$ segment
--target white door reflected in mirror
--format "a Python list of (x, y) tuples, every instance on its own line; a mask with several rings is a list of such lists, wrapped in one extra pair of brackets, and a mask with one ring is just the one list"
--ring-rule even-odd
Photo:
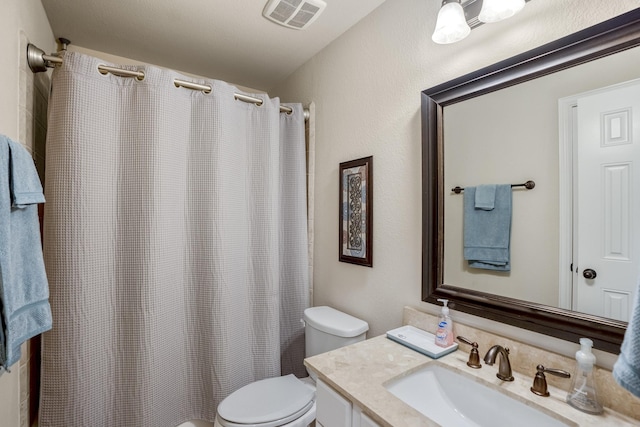
[(569, 126), (560, 133), (570, 135), (568, 141), (573, 143), (573, 148), (566, 152), (573, 153), (574, 160), (564, 164), (573, 167), (573, 171), (561, 171), (561, 175), (574, 177), (574, 195), (572, 220), (574, 237), (572, 248), (573, 254), (566, 254), (565, 259), (571, 260), (572, 272), (560, 288), (560, 301), (564, 301), (565, 307), (577, 311), (628, 322), (634, 295), (640, 261), (633, 249), (633, 242), (640, 242), (640, 229), (634, 222), (635, 218), (640, 218), (640, 198), (635, 195), (633, 188), (640, 188), (640, 175), (634, 166), (640, 164), (640, 79), (566, 98), (560, 101), (560, 108), (571, 108), (570, 120), (560, 120), (561, 126)]

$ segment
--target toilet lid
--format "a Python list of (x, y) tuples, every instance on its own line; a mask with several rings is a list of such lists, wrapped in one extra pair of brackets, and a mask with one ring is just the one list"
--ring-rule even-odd
[(312, 402), (315, 395), (314, 391), (294, 376), (294, 374), (262, 380), (249, 384), (235, 391), (221, 402), (218, 408), (218, 415), (226, 420), (240, 424), (255, 424), (266, 423), (287, 417), (302, 410)]

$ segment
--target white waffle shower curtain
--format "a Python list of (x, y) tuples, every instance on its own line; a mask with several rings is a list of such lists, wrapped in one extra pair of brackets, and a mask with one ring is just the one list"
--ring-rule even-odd
[(217, 405), (228, 393), (254, 380), (292, 372), (303, 376), (304, 332), (300, 320), (308, 303), (308, 267), (306, 213), (304, 121), (302, 106), (290, 103), (292, 114), (279, 113), (279, 100), (257, 95), (265, 100), (261, 107), (233, 99), (237, 88), (220, 81), (196, 81), (213, 87), (210, 94), (174, 86), (173, 79), (194, 80), (171, 71), (153, 67), (135, 67), (146, 72), (143, 81), (98, 73), (99, 59), (67, 51), (63, 65), (54, 71), (47, 138), (44, 246), (54, 322), (53, 330), (44, 336), (40, 426), (59, 427), (172, 427), (190, 419), (214, 420)]

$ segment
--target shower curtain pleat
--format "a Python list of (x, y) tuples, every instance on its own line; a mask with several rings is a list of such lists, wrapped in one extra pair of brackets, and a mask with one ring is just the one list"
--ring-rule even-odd
[(304, 122), (302, 106), (292, 103), (293, 115), (279, 113), (280, 100), (253, 93), (265, 100), (261, 107), (234, 100), (235, 87), (220, 81), (198, 81), (213, 87), (211, 94), (174, 87), (173, 78), (189, 79), (175, 72), (146, 66), (144, 81), (98, 73), (99, 59), (73, 52), (66, 52), (63, 65), (54, 71), (47, 141), (44, 238), (45, 261), (50, 283), (54, 329), (44, 334), (40, 426), (171, 427), (192, 419), (214, 420), (217, 404), (231, 392), (249, 382), (290, 372), (303, 377), (304, 337), (300, 320), (309, 301), (306, 214)]
[[(307, 198), (298, 196), (307, 193), (306, 184), (306, 147), (304, 143), (304, 112), (301, 105), (294, 105), (292, 114), (280, 114), (280, 150), (281, 164), (289, 166), (280, 169), (280, 181), (281, 185), (280, 196), (281, 218), (280, 230), (287, 230), (281, 234), (280, 255), (280, 314), (281, 324), (280, 337), (282, 374), (292, 373), (299, 377), (306, 376), (306, 370), (300, 361), (304, 359), (305, 353), (304, 329), (300, 327), (302, 318), (298, 316), (308, 307), (309, 295), (309, 282), (308, 241), (297, 236), (307, 235)], [(298, 254), (305, 253), (305, 263), (301, 262)], [(307, 286), (298, 286), (305, 282)]]

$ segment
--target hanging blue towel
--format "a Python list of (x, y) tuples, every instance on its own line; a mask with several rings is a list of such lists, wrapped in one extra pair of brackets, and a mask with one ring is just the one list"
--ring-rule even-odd
[(493, 210), (495, 206), (496, 185), (481, 185), (476, 187), (475, 194), (475, 208), (485, 210)]
[(512, 191), (509, 184), (496, 186), (493, 210), (477, 209), (475, 205), (476, 201), (476, 187), (465, 187), (464, 194), (464, 259), (468, 261), (469, 267), (483, 269), (501, 271), (510, 271), (510, 238), (512, 207)]
[(7, 139), (9, 148), (10, 163), (10, 189), (12, 206), (16, 208), (25, 208), (31, 205), (45, 202), (42, 186), (31, 156), (20, 144)]
[(621, 386), (640, 398), (640, 279), (639, 279), (635, 297), (635, 301), (630, 320), (627, 327), (621, 349), (621, 353), (613, 368), (613, 377)]
[(51, 328), (52, 324), (51, 312), (48, 300), (49, 293), (42, 252), (37, 204), (45, 202), (41, 185), (31, 156), (21, 145), (0, 134), (0, 224), (0, 305), (2, 309), (2, 328), (0, 328), (0, 365), (6, 369), (19, 360), (21, 355), (20, 347), (23, 342)]

